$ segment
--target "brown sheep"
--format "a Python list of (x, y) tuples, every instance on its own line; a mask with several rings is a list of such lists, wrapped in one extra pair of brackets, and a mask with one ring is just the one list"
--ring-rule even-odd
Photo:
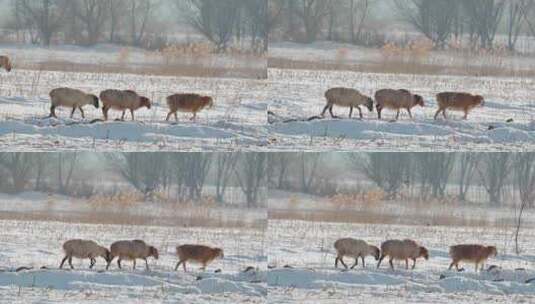
[(169, 108), (169, 113), (165, 121), (169, 121), (170, 117), (174, 114), (176, 122), (178, 122), (177, 112), (180, 111), (180, 112), (193, 113), (191, 120), (195, 120), (197, 113), (201, 111), (206, 108), (213, 108), (213, 98), (209, 96), (203, 96), (196, 94), (175, 94), (167, 97), (167, 104)]
[(89, 269), (92, 269), (96, 262), (96, 257), (101, 257), (105, 259), (107, 263), (109, 262), (111, 257), (110, 252), (107, 248), (100, 246), (93, 241), (89, 240), (74, 239), (67, 241), (63, 244), (63, 248), (65, 255), (60, 265), (60, 269), (62, 269), (65, 262), (67, 259), (71, 269), (74, 269), (72, 262), (73, 257), (81, 259), (90, 259), (90, 265)]
[(81, 113), (82, 118), (85, 118), (85, 114), (82, 108), (85, 104), (86, 105), (92, 104), (95, 108), (99, 109), (99, 98), (96, 96), (91, 94), (87, 94), (82, 91), (74, 89), (68, 88), (58, 88), (51, 91), (49, 95), (51, 99), (50, 117), (57, 117), (55, 111), (56, 107), (64, 107), (73, 108), (70, 116), (72, 119), (77, 108)]
[(9, 72), (12, 70), (12, 64), (10, 58), (6, 56), (0, 56), (0, 67), (5, 69), (8, 73)]
[(175, 271), (177, 271), (179, 266), (182, 264), (185, 272), (186, 272), (186, 262), (190, 260), (203, 264), (201, 270), (205, 270), (206, 266), (214, 260), (219, 257), (224, 258), (223, 250), (219, 248), (212, 248), (207, 246), (199, 245), (182, 245), (176, 247), (176, 253), (180, 261), (176, 264)]
[(159, 256), (158, 250), (155, 247), (147, 245), (144, 241), (140, 240), (134, 240), (130, 241), (118, 241), (113, 243), (110, 248), (111, 252), (110, 259), (106, 268), (107, 270), (115, 257), (119, 257), (118, 258), (117, 262), (119, 269), (122, 269), (121, 263), (122, 259), (133, 260), (133, 268), (135, 271), (136, 265), (136, 259), (143, 259), (146, 264), (146, 269), (149, 270), (147, 258), (151, 256), (158, 260)]
[(335, 268), (339, 267), (338, 266), (338, 261), (340, 261), (345, 268), (348, 268), (346, 264), (344, 263), (343, 258), (345, 256), (354, 258), (355, 262), (351, 268), (352, 269), (358, 265), (358, 258), (360, 257), (362, 261), (362, 267), (365, 268), (365, 256), (373, 256), (377, 262), (380, 256), (380, 251), (378, 247), (372, 245), (368, 245), (365, 241), (348, 238), (338, 239), (333, 245), (337, 252), (337, 256), (335, 260)]
[(462, 261), (475, 262), (475, 271), (478, 272), (478, 265), (481, 264), (481, 271), (486, 260), (491, 256), (497, 256), (497, 251), (496, 247), (492, 246), (487, 246), (471, 244), (463, 244), (463, 245), (450, 246), (449, 254), (452, 259), (452, 262), (449, 267), (449, 271), (454, 265), (458, 271), (459, 270), (458, 263)]
[(389, 263), (392, 269), (394, 269), (393, 262), (394, 259), (401, 260), (405, 260), (406, 264), (406, 269), (408, 269), (408, 260), (411, 259), (413, 260), (413, 264), (412, 269), (414, 269), (416, 264), (416, 259), (422, 257), (428, 260), (429, 256), (428, 250), (424, 247), (421, 246), (413, 240), (406, 239), (404, 240), (388, 240), (381, 244), (381, 256), (378, 263), (377, 268), (379, 268), (382, 261), (386, 256), (390, 256)]
[(424, 108), (425, 104), (423, 98), (419, 95), (412, 94), (410, 91), (402, 89), (398, 90), (388, 89), (384, 89), (376, 92), (375, 96), (377, 112), (378, 112), (378, 118), (381, 119), (381, 114), (383, 109), (387, 108), (397, 110), (396, 120), (400, 119), (399, 118), (401, 108), (402, 109), (406, 109), (408, 112), (411, 119), (413, 119), (411, 109), (418, 105)]
[(135, 121), (134, 112), (135, 111), (143, 107), (151, 110), (151, 103), (149, 99), (143, 96), (140, 96), (135, 92), (131, 90), (106, 90), (100, 93), (100, 99), (102, 100), (103, 106), (102, 110), (104, 115), (104, 119), (108, 121), (108, 111), (111, 109), (122, 111), (122, 116), (121, 120), (125, 119), (126, 110), (130, 110), (132, 118)]
[(362, 109), (361, 111), (360, 105), (366, 106), (371, 113), (373, 110), (373, 99), (360, 93), (359, 91), (353, 89), (345, 88), (333, 88), (328, 90), (325, 94), (325, 98), (327, 99), (327, 104), (324, 109), (321, 115), (323, 117), (328, 109), (332, 118), (336, 117), (335, 116), (332, 110), (334, 105), (342, 107), (350, 107), (349, 118), (353, 117), (352, 116), (353, 110), (355, 107), (359, 110), (360, 118), (363, 119)]
[(468, 119), (468, 115), (471, 110), (478, 106), (484, 106), (484, 98), (479, 95), (471, 95), (473, 94), (458, 92), (460, 93), (452, 92), (444, 92), (436, 95), (436, 97), (439, 109), (437, 111), (434, 117), (435, 120), (437, 120), (439, 114), (442, 112), (444, 118), (447, 119), (446, 112), (448, 109), (452, 110), (463, 111), (465, 115), (464, 116), (464, 120)]

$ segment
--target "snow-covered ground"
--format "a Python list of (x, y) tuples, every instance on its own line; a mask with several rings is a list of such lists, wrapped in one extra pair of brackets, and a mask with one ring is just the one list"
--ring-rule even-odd
[[(85, 150), (112, 151), (148, 151), (177, 150), (200, 151), (259, 150), (269, 142), (266, 132), (267, 84), (263, 81), (239, 79), (171, 77), (124, 74), (57, 72), (30, 70), (15, 70), (8, 74), (4, 72), (0, 72), (0, 145), (4, 150), (36, 151)], [(129, 115), (126, 122), (109, 121), (104, 123), (99, 122), (91, 124), (92, 120), (102, 118), (102, 112), (90, 106), (86, 107), (86, 119), (81, 121), (79, 111), (73, 120), (68, 118), (70, 113), (68, 109), (59, 109), (59, 119), (46, 118), (49, 113), (50, 101), (48, 94), (52, 88), (67, 86), (84, 90), (98, 95), (100, 91), (108, 88), (133, 89), (153, 100), (153, 107), (149, 110), (143, 108), (136, 112), (136, 122), (131, 122)], [(190, 115), (179, 115), (180, 123), (164, 122), (168, 112), (164, 97), (179, 92), (193, 92), (201, 94), (208, 94), (215, 97), (215, 108), (200, 113), (197, 122), (189, 121)], [(120, 113), (110, 111), (112, 119), (120, 117)]]
[[(494, 78), (459, 76), (439, 76), (400, 74), (383, 74), (334, 71), (292, 70), (269, 69), (269, 111), (275, 114), (270, 116), (269, 136), (272, 143), (271, 149), (287, 150), (316, 151), (338, 150), (343, 151), (438, 151), (456, 151), (460, 150), (481, 151), (522, 151), (535, 149), (535, 126), (532, 121), (535, 116), (535, 100), (532, 93), (535, 88), (535, 80), (525, 78)], [(367, 109), (363, 109), (365, 119), (359, 120), (357, 110), (353, 119), (346, 119), (350, 109), (335, 108), (334, 113), (345, 119), (330, 119), (306, 121), (310, 117), (319, 115), (325, 105), (324, 92), (334, 86), (343, 86), (357, 89), (372, 97), (376, 90), (384, 88), (405, 88), (423, 96), (426, 103), (426, 108), (417, 108), (413, 109), (414, 120), (409, 119), (407, 113), (402, 113), (399, 122), (390, 122), (396, 116), (393, 111), (383, 110), (383, 121), (379, 121), (375, 112), (369, 113)], [(465, 91), (483, 95), (486, 100), (485, 107), (474, 109), (467, 122), (461, 119), (462, 115), (458, 113), (450, 113), (450, 121), (432, 120), (436, 109), (435, 95), (443, 91)], [(514, 122), (507, 123), (510, 118)]]
[[(270, 268), (267, 277), (269, 288), (269, 303), (348, 303), (348, 301), (359, 303), (459, 303), (532, 303), (535, 299), (535, 281), (529, 281), (535, 277), (535, 227), (522, 229), (521, 240), (522, 255), (517, 255), (513, 253), (512, 229), (485, 227), (445, 227), (366, 224), (334, 224), (330, 223), (277, 220), (270, 220), (267, 232), (268, 264)], [(378, 246), (383, 240), (395, 238), (413, 238), (429, 249), (430, 257), (429, 261), (419, 260), (414, 271), (404, 269), (404, 263), (395, 263), (396, 270), (390, 270), (386, 262), (378, 270), (373, 256), (366, 259), (367, 264), (364, 270), (361, 264), (350, 272), (334, 269), (335, 251), (332, 244), (340, 237), (360, 238)], [(447, 271), (449, 265), (448, 246), (455, 244), (472, 242), (494, 245), (498, 248), (498, 256), (489, 260), (487, 266), (496, 265), (493, 270), (474, 273), (474, 265), (464, 265), (465, 272)], [(346, 264), (354, 262), (346, 258)]]
[[(132, 303), (264, 303), (267, 295), (266, 270), (267, 257), (264, 248), (264, 234), (263, 230), (214, 228), (188, 228), (153, 226), (110, 225), (94, 224), (72, 224), (55, 222), (0, 220), (0, 303), (106, 303), (112, 302)], [(88, 270), (88, 261), (72, 261), (76, 270), (59, 270), (58, 267), (63, 257), (61, 246), (64, 241), (73, 238), (83, 238), (95, 240), (103, 245), (108, 246), (115, 241), (123, 239), (142, 239), (158, 248), (160, 256), (159, 260), (149, 259), (150, 272), (144, 269), (144, 263), (139, 261), (137, 270), (133, 271), (131, 262), (123, 262), (123, 270), (119, 270), (114, 262), (109, 271), (104, 271), (105, 261), (99, 259), (94, 270)], [(197, 265), (189, 264), (189, 273), (173, 270), (177, 261), (174, 251), (175, 246), (186, 243), (199, 243), (223, 248), (225, 257), (212, 263), (205, 272), (200, 271)], [(19, 267), (26, 267), (31, 269), (15, 272)], [(243, 272), (249, 267), (253, 267), (248, 272)]]

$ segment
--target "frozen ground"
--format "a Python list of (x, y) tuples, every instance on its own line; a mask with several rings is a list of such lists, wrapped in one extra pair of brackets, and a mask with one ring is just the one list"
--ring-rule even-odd
[[(522, 254), (518, 256), (512, 252), (511, 230), (485, 227), (477, 228), (386, 225), (339, 224), (303, 222), (299, 221), (274, 221), (269, 222), (267, 234), (268, 262), (270, 269), (267, 276), (270, 303), (343, 303), (347, 303), (348, 299), (357, 303), (375, 303), (380, 299), (381, 303), (530, 303), (535, 302), (535, 282), (525, 283), (535, 277), (535, 257), (534, 253), (535, 229), (531, 228), (523, 230), (521, 240)], [(387, 238), (415, 238), (430, 250), (430, 261), (419, 260), (414, 271), (404, 270), (404, 263), (395, 264), (396, 269), (392, 271), (384, 263), (378, 271), (375, 260), (368, 256), (365, 270), (360, 264), (353, 270), (345, 272), (334, 268), (335, 251), (332, 246), (335, 240), (342, 237), (362, 238), (373, 244), (378, 245)], [(465, 265), (465, 272), (447, 271), (450, 261), (448, 257), (448, 245), (469, 242), (483, 243), (497, 245), (499, 256), (490, 260), (486, 266), (497, 265), (495, 269), (476, 274), (472, 265)], [(346, 258), (346, 264), (353, 262)]]
[[(266, 255), (264, 249), (264, 231), (247, 229), (199, 228), (186, 228), (151, 226), (72, 224), (54, 222), (0, 220), (0, 287), (0, 303), (106, 303), (110, 301), (125, 303), (264, 303), (267, 294), (266, 273)], [(106, 265), (102, 259), (97, 261), (96, 269), (87, 271), (88, 261), (73, 261), (75, 270), (57, 270), (62, 257), (61, 243), (70, 238), (87, 238), (96, 240), (103, 245), (108, 246), (114, 241), (122, 239), (143, 239), (160, 250), (160, 260), (150, 260), (150, 271), (144, 271), (143, 262), (138, 261), (138, 269), (133, 271), (131, 262), (123, 262), (123, 270), (118, 270), (115, 262), (109, 271), (103, 271)], [(187, 243), (198, 243), (222, 247), (226, 257), (211, 264), (205, 272), (201, 272), (198, 266), (189, 264), (189, 273), (172, 271), (177, 261), (174, 252), (175, 245)], [(18, 267), (27, 267), (32, 269), (16, 272)], [(251, 271), (244, 272), (248, 267), (253, 267)]]
[[(460, 150), (481, 151), (513, 151), (532, 150), (535, 146), (535, 126), (532, 121), (535, 116), (535, 100), (532, 93), (535, 88), (534, 79), (520, 78), (494, 78), (451, 76), (403, 75), (329, 71), (291, 70), (269, 69), (270, 83), (269, 110), (275, 114), (270, 116), (270, 125), (271, 149), (317, 151), (337, 150), (344, 151), (423, 151), (456, 151)], [(398, 122), (390, 122), (395, 116), (394, 111), (384, 110), (383, 115), (384, 121), (378, 121), (376, 112), (369, 113), (367, 109), (363, 109), (365, 119), (346, 119), (350, 109), (334, 108), (335, 114), (345, 118), (305, 121), (310, 117), (319, 115), (325, 105), (324, 92), (335, 85), (355, 88), (368, 95), (373, 96), (375, 91), (382, 88), (405, 88), (423, 96), (426, 103), (426, 108), (415, 108), (412, 122), (404, 112)], [(464, 91), (481, 94), (486, 98), (485, 107), (473, 109), (468, 121), (463, 121), (460, 113), (450, 113), (450, 121), (432, 120), (436, 109), (435, 95), (443, 91)], [(514, 120), (510, 123), (506, 123), (510, 119)]]
[[(37, 151), (85, 150), (110, 151), (154, 151), (171, 150), (204, 151), (255, 150), (262, 149), (268, 142), (265, 125), (267, 120), (266, 83), (262, 81), (239, 79), (171, 77), (127, 74), (52, 72), (29, 70), (15, 70), (8, 74), (4, 72), (0, 73), (0, 145), (4, 150)], [(48, 93), (52, 88), (67, 86), (81, 89), (98, 95), (100, 91), (108, 88), (133, 89), (150, 98), (154, 104), (151, 110), (143, 108), (136, 112), (136, 122), (129, 121), (129, 115), (126, 122), (114, 121), (91, 123), (94, 119), (102, 118), (101, 111), (89, 106), (85, 109), (87, 119), (81, 120), (78, 112), (73, 120), (69, 119), (69, 110), (63, 109), (59, 111), (59, 119), (48, 119), (50, 103)], [(190, 115), (179, 115), (180, 123), (166, 122), (167, 109), (164, 97), (179, 92), (193, 92), (215, 96), (215, 107), (200, 114), (196, 123), (189, 121)], [(120, 118), (120, 113), (112, 112), (111, 118)]]

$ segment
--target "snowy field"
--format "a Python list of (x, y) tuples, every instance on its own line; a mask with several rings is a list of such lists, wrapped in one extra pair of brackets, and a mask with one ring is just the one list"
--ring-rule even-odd
[[(289, 70), (269, 69), (270, 84), (269, 111), (273, 113), (268, 119), (270, 123), (269, 132), (272, 144), (270, 149), (312, 151), (329, 151), (335, 149), (341, 151), (430, 151), (456, 151), (460, 150), (481, 151), (516, 151), (533, 150), (535, 146), (535, 125), (532, 120), (535, 116), (534, 80), (526, 78), (486, 78), (482, 77), (379, 74), (335, 71)], [(395, 112), (387, 110), (383, 111), (383, 121), (378, 121), (376, 112), (369, 113), (367, 109), (363, 109), (364, 117), (362, 121), (358, 119), (358, 110), (354, 114), (355, 119), (348, 119), (349, 109), (334, 107), (334, 113), (344, 119), (328, 119), (307, 121), (308, 118), (319, 115), (325, 105), (324, 93), (328, 88), (339, 86), (355, 88), (372, 97), (376, 90), (384, 88), (405, 88), (425, 97), (426, 107), (413, 109), (414, 120), (410, 120), (405, 111), (398, 122), (389, 121), (395, 117)], [(462, 113), (450, 113), (449, 121), (439, 120), (434, 122), (433, 117), (437, 109), (434, 95), (443, 91), (465, 91), (483, 95), (486, 100), (485, 107), (473, 109), (468, 121), (462, 120)], [(510, 118), (514, 122), (507, 123)]]
[[(264, 234), (262, 230), (211, 228), (187, 228), (152, 226), (111, 225), (91, 224), (73, 224), (53, 222), (0, 220), (0, 295), (0, 303), (106, 303), (110, 301), (125, 303), (264, 303), (267, 294), (266, 271), (266, 255), (264, 249)], [(133, 271), (131, 262), (123, 262), (123, 270), (119, 270), (114, 262), (109, 271), (104, 271), (105, 263), (102, 259), (97, 260), (96, 269), (88, 270), (88, 261), (73, 260), (74, 270), (58, 270), (63, 255), (61, 247), (63, 242), (72, 238), (86, 238), (95, 240), (105, 246), (109, 246), (112, 242), (123, 239), (144, 239), (148, 243), (158, 248), (160, 255), (159, 260), (149, 259), (150, 271), (145, 271), (143, 261), (138, 261), (137, 270)], [(200, 271), (198, 265), (188, 264), (188, 273), (173, 271), (177, 259), (174, 254), (176, 245), (186, 243), (198, 243), (224, 248), (225, 257), (212, 263), (205, 272)], [(31, 269), (16, 272), (18, 267), (26, 267)], [(248, 267), (252, 267), (249, 271), (244, 272)]]
[[(518, 256), (513, 252), (512, 234), (513, 230), (484, 227), (476, 228), (387, 225), (347, 224), (315, 223), (298, 221), (274, 220), (269, 223), (267, 232), (268, 264), (270, 269), (267, 276), (270, 303), (307, 303), (313, 299), (313, 303), (347, 303), (348, 299), (356, 303), (456, 303), (532, 303), (535, 299), (535, 281), (525, 283), (535, 277), (535, 229), (524, 229), (521, 235), (522, 254)], [(385, 239), (413, 237), (430, 250), (430, 261), (418, 260), (415, 271), (404, 270), (404, 263), (395, 263), (395, 271), (388, 269), (388, 262), (382, 264), (380, 269), (376, 270), (376, 262), (373, 257), (367, 257), (365, 270), (361, 264), (352, 271), (344, 271), (334, 268), (335, 252), (332, 244), (340, 237), (360, 238), (378, 246)], [(450, 245), (471, 242), (481, 243), (497, 246), (498, 256), (489, 260), (487, 266), (496, 265), (495, 269), (475, 274), (473, 265), (464, 265), (465, 272), (447, 271), (449, 264), (448, 249)], [(346, 258), (346, 264), (354, 262)]]
[[(54, 72), (31, 70), (15, 70), (8, 74), (4, 72), (0, 72), (0, 144), (4, 151), (66, 151), (70, 150), (111, 151), (196, 151), (259, 150), (268, 143), (266, 128), (267, 116), (266, 83), (258, 80), (223, 78), (199, 78), (152, 76), (125, 74)], [(100, 91), (110, 88), (125, 89), (133, 89), (153, 100), (153, 107), (149, 110), (143, 108), (136, 112), (136, 122), (129, 121), (129, 114), (126, 122), (113, 121), (90, 123), (94, 120), (102, 118), (102, 112), (91, 106), (86, 107), (86, 120), (81, 120), (78, 111), (73, 121), (68, 118), (70, 113), (68, 109), (61, 109), (58, 113), (59, 119), (49, 119), (50, 100), (48, 94), (51, 89), (63, 86), (74, 87), (98, 95)], [(180, 92), (191, 92), (215, 96), (215, 108), (200, 113), (197, 122), (190, 121), (191, 114), (179, 115), (179, 123), (165, 121), (167, 114), (166, 96)], [(110, 111), (111, 119), (119, 118), (121, 113)]]

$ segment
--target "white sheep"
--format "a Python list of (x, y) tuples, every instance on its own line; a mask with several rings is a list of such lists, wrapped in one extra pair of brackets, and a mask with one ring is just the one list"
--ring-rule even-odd
[(72, 262), (73, 257), (81, 259), (90, 259), (91, 264), (89, 268), (92, 269), (96, 262), (96, 257), (101, 257), (105, 259), (108, 264), (110, 257), (110, 251), (106, 248), (99, 245), (95, 242), (90, 240), (74, 239), (66, 241), (63, 245), (63, 248), (65, 255), (60, 265), (60, 269), (62, 269), (65, 262), (67, 259), (71, 269), (74, 269)]
[(365, 95), (361, 94), (358, 90), (347, 88), (333, 88), (328, 90), (325, 94), (325, 98), (327, 99), (327, 104), (324, 109), (321, 115), (323, 117), (328, 109), (332, 117), (335, 117), (332, 110), (334, 105), (342, 107), (350, 108), (349, 118), (352, 118), (353, 109), (356, 108), (359, 110), (360, 117), (362, 120), (363, 116), (362, 111), (360, 107), (362, 105), (366, 106), (371, 113), (373, 110), (373, 99)]
[(379, 268), (382, 261), (386, 256), (390, 256), (389, 263), (392, 269), (394, 269), (393, 262), (394, 259), (399, 260), (405, 260), (406, 265), (406, 269), (408, 269), (408, 259), (413, 259), (413, 264), (412, 269), (414, 269), (416, 264), (416, 258), (422, 257), (428, 260), (429, 256), (428, 250), (424, 247), (420, 246), (417, 242), (409, 239), (403, 240), (390, 240), (386, 241), (381, 244), (381, 256), (378, 263), (377, 268)]
[(51, 91), (49, 95), (50, 95), (51, 100), (50, 117), (56, 117), (55, 109), (60, 106), (64, 107), (73, 108), (70, 116), (72, 119), (77, 108), (79, 109), (83, 118), (86, 118), (82, 107), (86, 105), (92, 105), (98, 109), (99, 107), (99, 99), (96, 95), (88, 94), (80, 90), (69, 88), (58, 88)]
[(133, 268), (135, 271), (136, 265), (136, 259), (143, 259), (146, 264), (146, 269), (149, 270), (147, 258), (151, 256), (158, 260), (159, 256), (158, 251), (155, 247), (147, 245), (144, 241), (140, 240), (134, 240), (130, 241), (124, 240), (126, 241), (118, 241), (113, 243), (110, 248), (111, 250), (111, 256), (106, 269), (108, 269), (111, 263), (115, 257), (118, 257), (118, 261), (117, 261), (119, 269), (122, 269), (121, 262), (124, 259), (129, 260), (133, 260)]
[(335, 260), (335, 268), (338, 268), (338, 261), (340, 261), (345, 268), (348, 268), (343, 259), (344, 256), (350, 257), (355, 259), (355, 262), (351, 268), (352, 269), (358, 265), (358, 258), (361, 257), (363, 269), (365, 266), (365, 256), (373, 256), (377, 262), (378, 258), (379, 260), (380, 251), (378, 247), (370, 245), (366, 242), (362, 240), (355, 239), (349, 238), (338, 239), (333, 245), (337, 252), (337, 256)]
[(103, 104), (103, 108), (102, 109), (105, 121), (108, 119), (108, 111), (111, 109), (122, 111), (122, 116), (121, 120), (125, 119), (126, 110), (130, 110), (131, 115), (133, 120), (135, 120), (134, 113), (137, 110), (143, 107), (149, 109), (151, 108), (151, 104), (150, 100), (146, 97), (138, 95), (137, 93), (131, 90), (105, 90), (100, 93), (100, 98)]
[(398, 90), (388, 89), (384, 89), (376, 92), (375, 96), (376, 106), (378, 114), (378, 118), (381, 119), (381, 114), (383, 109), (387, 108), (392, 109), (397, 111), (396, 120), (399, 119), (400, 109), (406, 109), (408, 112), (411, 119), (412, 119), (412, 114), (411, 109), (418, 105), (424, 108), (425, 104), (424, 99), (419, 95), (412, 94), (410, 91), (402, 89)]

